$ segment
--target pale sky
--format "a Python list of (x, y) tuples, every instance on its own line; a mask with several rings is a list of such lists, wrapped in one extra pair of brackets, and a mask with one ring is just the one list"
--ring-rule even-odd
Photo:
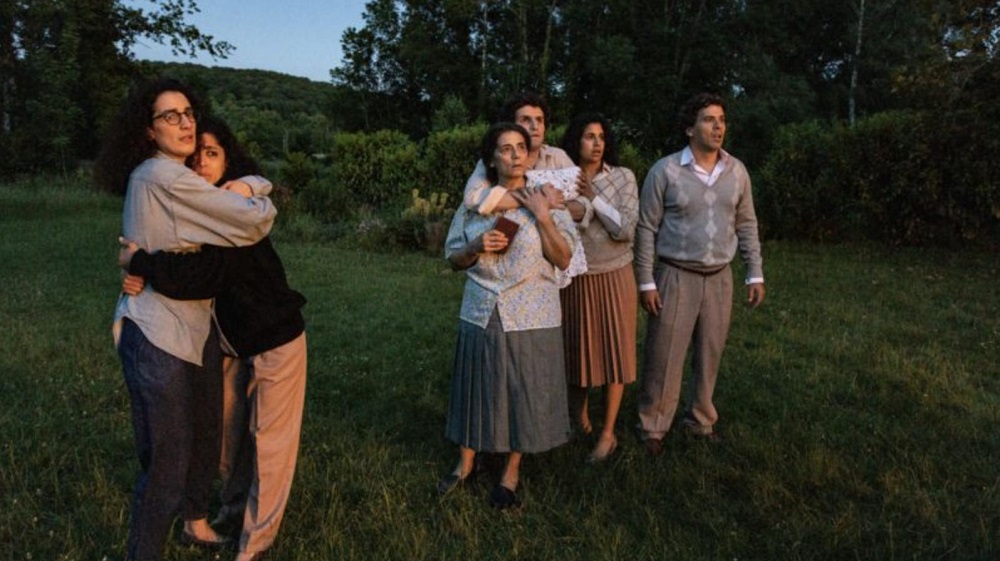
[[(362, 28), (366, 0), (197, 0), (200, 13), (189, 16), (186, 20), (217, 41), (226, 41), (235, 46), (235, 51), (226, 59), (214, 59), (202, 53), (195, 60), (188, 57), (174, 57), (168, 48), (146, 40), (134, 46), (135, 58), (142, 60), (188, 62), (209, 66), (270, 70), (323, 82), (330, 81), (329, 71), (340, 65), (342, 57), (340, 40), (345, 29), (349, 27)], [(148, 10), (153, 5), (150, 0), (124, 0), (124, 4)]]

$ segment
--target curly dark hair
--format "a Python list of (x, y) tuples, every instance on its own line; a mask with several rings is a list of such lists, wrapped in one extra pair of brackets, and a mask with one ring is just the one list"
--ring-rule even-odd
[(116, 116), (109, 125), (95, 167), (95, 180), (99, 186), (113, 193), (122, 195), (126, 192), (130, 174), (139, 164), (156, 153), (157, 146), (148, 136), (148, 129), (151, 125), (153, 116), (153, 107), (158, 97), (165, 92), (178, 92), (186, 97), (196, 115), (201, 113), (202, 106), (199, 98), (189, 86), (177, 80), (168, 78), (157, 78), (139, 84), (133, 87)]
[(510, 132), (517, 132), (523, 136), (527, 149), (531, 150), (531, 139), (529, 133), (521, 126), (511, 122), (499, 122), (490, 126), (483, 137), (480, 148), (480, 158), (486, 168), (487, 176), (490, 182), (495, 184), (498, 180), (498, 175), (495, 167), (492, 167), (491, 164), (498, 139), (503, 133)]
[(538, 93), (530, 91), (525, 91), (513, 94), (506, 99), (498, 114), (497, 122), (507, 122), (511, 123), (515, 122), (515, 113), (521, 108), (525, 106), (531, 106), (540, 108), (547, 124), (550, 113), (550, 109), (548, 104), (544, 97)]
[[(251, 175), (262, 175), (259, 165), (240, 144), (235, 135), (226, 123), (220, 118), (209, 115), (198, 121), (197, 127), (199, 150), (201, 145), (201, 135), (206, 134), (212, 134), (225, 152), (225, 169), (222, 177), (216, 185), (221, 185), (228, 181)], [(189, 167), (193, 164), (193, 157), (188, 160)]]
[(682, 106), (678, 114), (678, 123), (679, 131), (686, 143), (687, 139), (687, 130), (695, 125), (699, 111), (706, 107), (714, 105), (721, 107), (725, 112), (726, 108), (724, 100), (719, 94), (705, 92), (697, 94), (688, 99)]
[(562, 138), (560, 145), (577, 166), (580, 162), (580, 150), (582, 135), (588, 125), (596, 123), (602, 127), (604, 136), (603, 162), (613, 166), (619, 166), (618, 150), (616, 138), (609, 121), (601, 113), (585, 113), (575, 117), (568, 126)]

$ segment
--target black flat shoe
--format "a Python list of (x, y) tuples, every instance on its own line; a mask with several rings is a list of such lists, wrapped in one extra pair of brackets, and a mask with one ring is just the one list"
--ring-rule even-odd
[(225, 548), (231, 545), (234, 541), (230, 538), (221, 536), (216, 540), (204, 540), (192, 535), (185, 531), (181, 531), (180, 536), (180, 542), (185, 545), (194, 546), (202, 548), (216, 550)]
[(521, 503), (516, 493), (512, 490), (502, 485), (498, 485), (490, 492), (489, 502), (490, 506), (499, 510), (504, 510), (521, 507)]
[(465, 483), (468, 478), (469, 473), (463, 476), (453, 472), (444, 476), (437, 484), (437, 492), (441, 495), (445, 495), (457, 487)]

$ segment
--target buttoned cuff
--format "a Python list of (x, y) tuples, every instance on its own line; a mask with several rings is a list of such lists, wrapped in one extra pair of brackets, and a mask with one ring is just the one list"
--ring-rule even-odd
[(592, 204), (594, 211), (610, 219), (617, 227), (621, 228), (621, 216), (618, 210), (603, 198), (598, 195), (593, 199)]

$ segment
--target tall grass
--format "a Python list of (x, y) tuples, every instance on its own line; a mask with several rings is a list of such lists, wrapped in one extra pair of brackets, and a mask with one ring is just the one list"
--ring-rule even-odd
[[(583, 439), (526, 460), (522, 477), (523, 510), (512, 514), (495, 513), (486, 504), (489, 481), (439, 499), (433, 485), (454, 464), (456, 449), (442, 437), (452, 351), (463, 278), (438, 259), (283, 240), (276, 241), (293, 285), (306, 294), (310, 363), (303, 443), (292, 499), (272, 557), (277, 560), (428, 559), (996, 559), (1000, 554), (1000, 297), (998, 256), (990, 253), (773, 243), (764, 247), (769, 300), (753, 312), (738, 304), (717, 391), (724, 442), (712, 445), (670, 434), (664, 457), (650, 461), (633, 436), (636, 388), (628, 388), (618, 431), (620, 450), (606, 466), (582, 465), (591, 443)], [(122, 558), (129, 499), (137, 468), (129, 418), (129, 403), (110, 337), (110, 317), (120, 277), (114, 263), (121, 201), (86, 191), (36, 182), (0, 186), (0, 472), (0, 559), (93, 560)], [(212, 556), (171, 542), (167, 560), (201, 560)]]

